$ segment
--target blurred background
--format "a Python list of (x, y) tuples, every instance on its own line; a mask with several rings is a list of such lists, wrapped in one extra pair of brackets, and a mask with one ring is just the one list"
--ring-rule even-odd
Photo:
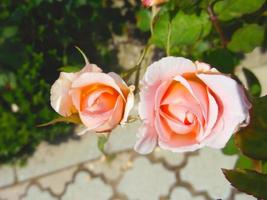
[[(106, 146), (106, 151), (115, 157), (112, 161), (108, 161), (97, 148), (97, 136), (91, 133), (81, 136), (76, 135), (84, 129), (66, 123), (43, 128), (35, 127), (57, 117), (50, 105), (50, 87), (59, 75), (60, 71), (73, 71), (84, 67), (83, 58), (74, 47), (79, 46), (91, 61), (106, 71), (125, 72), (136, 64), (142, 50), (148, 41), (153, 45), (152, 51), (147, 55), (143, 66), (166, 55), (164, 41), (166, 30), (164, 25), (167, 14), (171, 19), (174, 32), (171, 55), (182, 56), (210, 63), (224, 73), (236, 73), (241, 80), (245, 80), (241, 68), (246, 67), (256, 74), (261, 84), (261, 95), (266, 94), (267, 57), (266, 48), (267, 5), (265, 0), (228, 0), (222, 1), (200, 0), (172, 0), (162, 6), (154, 25), (155, 36), (150, 38), (150, 28), (151, 10), (143, 7), (139, 0), (1, 0), (0, 5), (0, 162), (0, 200), (31, 199), (68, 199), (72, 200), (95, 199), (131, 200), (204, 199), (233, 199), (246, 200), (253, 199), (234, 190), (221, 174), (220, 168), (232, 168), (237, 165), (249, 168), (251, 164), (249, 160), (238, 154), (231, 140), (223, 152), (205, 149), (193, 153), (175, 154), (157, 149), (149, 156), (140, 156), (131, 150), (136, 138), (137, 129), (140, 122), (135, 122), (124, 128), (118, 127), (112, 134)], [(216, 17), (223, 34), (222, 36), (211, 19), (213, 13)], [(215, 6), (212, 14), (208, 10), (210, 3)], [(128, 81), (133, 83), (136, 76), (132, 76)]]

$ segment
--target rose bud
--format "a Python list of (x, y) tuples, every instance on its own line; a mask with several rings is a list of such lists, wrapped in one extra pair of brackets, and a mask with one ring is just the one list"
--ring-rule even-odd
[(61, 115), (67, 117), (75, 113), (78, 113), (82, 122), (89, 130), (93, 130), (97, 132), (104, 132), (109, 131), (116, 127), (119, 124), (124, 124), (127, 120), (130, 111), (134, 103), (133, 86), (128, 87), (124, 81), (116, 74), (112, 72), (110, 73), (103, 73), (101, 69), (95, 65), (91, 64), (87, 61), (85, 67), (80, 71), (76, 73), (69, 73), (61, 72), (58, 80), (56, 80), (51, 89), (51, 104), (55, 111)]

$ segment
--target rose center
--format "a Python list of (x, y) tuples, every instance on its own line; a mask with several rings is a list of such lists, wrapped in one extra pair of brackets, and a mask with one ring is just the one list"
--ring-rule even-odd
[(86, 87), (82, 90), (81, 95), (81, 111), (83, 112), (87, 112), (95, 114), (99, 113), (103, 113), (108, 111), (114, 108), (118, 96), (118, 92), (114, 89), (108, 86), (98, 84), (94, 84)]

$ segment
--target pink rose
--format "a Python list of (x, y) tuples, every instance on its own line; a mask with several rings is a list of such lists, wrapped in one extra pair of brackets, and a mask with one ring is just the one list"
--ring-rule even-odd
[(89, 130), (93, 130), (97, 132), (101, 132), (108, 131), (116, 127), (119, 123), (122, 124), (126, 122), (130, 111), (134, 103), (133, 86), (128, 87), (122, 79), (116, 74), (112, 72), (107, 74), (102, 72), (102, 70), (95, 65), (87, 62), (86, 66), (80, 71), (76, 73), (67, 73), (61, 72), (58, 80), (53, 85), (51, 89), (51, 104), (55, 111), (61, 115), (66, 117), (76, 113), (78, 113), (82, 122)]
[(160, 4), (165, 2), (168, 0), (142, 0), (142, 4), (147, 7), (151, 7), (151, 6)]
[(245, 94), (242, 86), (229, 76), (218, 72), (217, 70), (204, 63), (194, 63), (187, 59), (179, 57), (166, 57), (148, 67), (141, 83), (142, 85), (140, 93), (139, 115), (143, 122), (138, 135), (138, 140), (135, 146), (136, 151), (143, 154), (151, 152), (157, 144), (162, 148), (177, 152), (192, 151), (207, 146), (214, 148), (223, 148), (233, 133), (237, 131), (241, 125), (246, 126), (249, 121), (249, 110), (251, 106)]

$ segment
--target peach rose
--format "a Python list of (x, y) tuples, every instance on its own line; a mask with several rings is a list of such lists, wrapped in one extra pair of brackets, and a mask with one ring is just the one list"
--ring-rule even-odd
[(160, 4), (165, 2), (168, 0), (142, 0), (142, 4), (147, 7), (151, 7), (151, 6)]
[(87, 61), (85, 67), (80, 71), (76, 73), (69, 73), (61, 72), (58, 80), (56, 80), (51, 89), (51, 104), (55, 111), (61, 115), (66, 117), (76, 113), (78, 113), (82, 122), (89, 130), (93, 130), (97, 132), (101, 132), (108, 131), (116, 127), (119, 123), (122, 124), (126, 122), (130, 111), (134, 103), (133, 86), (128, 87), (122, 79), (116, 74), (112, 72), (107, 74), (102, 72), (102, 70), (95, 65), (91, 64)]
[(251, 105), (246, 97), (242, 86), (229, 76), (218, 72), (217, 70), (204, 63), (195, 62), (194, 63), (187, 59), (179, 57), (167, 57), (156, 62), (149, 66), (141, 82), (142, 85), (140, 93), (139, 114), (143, 123), (138, 135), (138, 140), (135, 146), (136, 151), (143, 154), (150, 153), (157, 144), (162, 148), (176, 152), (193, 151), (202, 147), (207, 146), (215, 148), (223, 148), (233, 133), (237, 131), (239, 127), (247, 125), (249, 121), (249, 110)]

